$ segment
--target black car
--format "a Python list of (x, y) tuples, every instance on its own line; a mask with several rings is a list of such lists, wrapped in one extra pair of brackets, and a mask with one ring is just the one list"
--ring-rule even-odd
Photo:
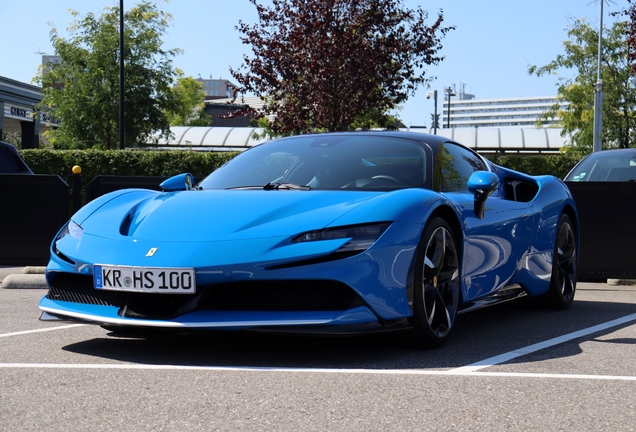
[(574, 196), (579, 213), (580, 229), (581, 236), (580, 241), (581, 248), (579, 257), (577, 273), (579, 280), (602, 281), (609, 279), (636, 279), (636, 250), (634, 246), (636, 237), (631, 216), (636, 213), (636, 148), (597, 151), (588, 155), (575, 166), (565, 178), (565, 182)]
[(565, 178), (565, 182), (631, 182), (636, 181), (636, 148), (629, 148), (627, 149), (614, 149), (591, 153), (580, 161), (570, 172)]
[(12, 174), (33, 174), (33, 173), (26, 163), (21, 158), (16, 148), (12, 145), (8, 143), (0, 141), (0, 173), (5, 174), (7, 173)]

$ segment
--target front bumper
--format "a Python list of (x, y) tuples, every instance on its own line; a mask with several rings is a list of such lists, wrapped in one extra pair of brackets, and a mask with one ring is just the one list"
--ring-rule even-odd
[(113, 306), (85, 305), (80, 310), (75, 303), (60, 301), (53, 301), (45, 297), (40, 301), (40, 309), (44, 312), (59, 318), (104, 325), (110, 325), (178, 329), (238, 329), (262, 327), (291, 326), (341, 325), (367, 323), (378, 323), (377, 317), (367, 308), (362, 306), (346, 311), (279, 312), (267, 311), (196, 311), (170, 319), (150, 319), (123, 317), (119, 315), (119, 308)]
[[(291, 257), (326, 257), (339, 246), (324, 241), (297, 246), (308, 249), (304, 253), (281, 255), (280, 239), (268, 239), (269, 246), (258, 244), (258, 259), (251, 263), (234, 264), (248, 252), (254, 255), (254, 242), (234, 242), (230, 251), (225, 257), (215, 243), (182, 242), (162, 246), (172, 250), (171, 258), (152, 258), (155, 266), (194, 267), (196, 272), (197, 294), (188, 296), (138, 293), (134, 294), (94, 289), (92, 283), (92, 263), (143, 265), (138, 255), (144, 257), (149, 247), (158, 245), (145, 241), (134, 242), (127, 246), (120, 242), (106, 241), (85, 235), (81, 243), (61, 245), (63, 257), (53, 251), (47, 271), (47, 280), (50, 290), (40, 303), (40, 310), (56, 317), (108, 325), (177, 328), (222, 329), (298, 326), (329, 326), (366, 323), (388, 326), (410, 316), (412, 312), (408, 300), (407, 283), (421, 227), (417, 224), (397, 222), (370, 248), (364, 252), (347, 258), (312, 262)], [(62, 285), (56, 279), (61, 275), (67, 278)], [(68, 287), (67, 280), (82, 288)]]

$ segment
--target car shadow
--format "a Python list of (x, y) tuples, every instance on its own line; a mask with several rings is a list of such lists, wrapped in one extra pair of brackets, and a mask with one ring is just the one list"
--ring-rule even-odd
[[(546, 310), (538, 307), (520, 307), (515, 301), (461, 315), (448, 343), (441, 348), (424, 350), (411, 347), (402, 342), (397, 332), (350, 336), (325, 336), (284, 334), (253, 332), (207, 332), (176, 334), (155, 334), (145, 337), (111, 337), (106, 329), (103, 336), (67, 345), (62, 349), (72, 353), (136, 364), (219, 367), (290, 368), (371, 369), (445, 369), (463, 366), (634, 313), (634, 304), (576, 301), (572, 307), (565, 311)], [(573, 356), (580, 353), (580, 338), (553, 348), (549, 348), (510, 362), (526, 361), (530, 358), (539, 359)], [(602, 332), (591, 334), (583, 339), (593, 339), (602, 334), (609, 334), (622, 326), (618, 326)]]

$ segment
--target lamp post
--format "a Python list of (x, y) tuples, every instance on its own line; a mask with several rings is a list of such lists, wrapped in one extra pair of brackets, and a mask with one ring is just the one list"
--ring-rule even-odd
[(447, 104), (448, 102), (447, 109), (447, 128), (450, 128), (450, 124), (451, 102), (451, 97), (456, 95), (455, 94), (450, 86), (448, 88), (443, 91), (447, 94)]
[(434, 111), (433, 124), (434, 134), (437, 134), (437, 124), (438, 126), (437, 117), (437, 109), (438, 93), (437, 89), (432, 92), (428, 92), (426, 96), (427, 100), (428, 98), (429, 100), (432, 95), (434, 99)]
[(119, 76), (120, 80), (119, 85), (119, 146), (121, 150), (125, 149), (125, 125), (124, 116), (125, 112), (124, 97), (125, 92), (124, 81), (124, 0), (120, 0), (119, 19), (120, 19), (119, 28), (120, 33), (119, 44)]
[(605, 0), (600, 0), (600, 21), (598, 47), (597, 74), (597, 81), (594, 85), (594, 112), (593, 135), (593, 152), (597, 152), (602, 151), (602, 142), (601, 137), (603, 125), (603, 94), (601, 74), (602, 48), (603, 15), (603, 4)]

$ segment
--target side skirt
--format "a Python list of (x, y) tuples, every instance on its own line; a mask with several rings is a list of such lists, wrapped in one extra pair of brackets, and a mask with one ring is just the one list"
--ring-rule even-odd
[(515, 285), (506, 286), (495, 293), (487, 297), (460, 305), (458, 312), (460, 314), (468, 312), (485, 307), (516, 299), (527, 295), (521, 286), (514, 284)]

